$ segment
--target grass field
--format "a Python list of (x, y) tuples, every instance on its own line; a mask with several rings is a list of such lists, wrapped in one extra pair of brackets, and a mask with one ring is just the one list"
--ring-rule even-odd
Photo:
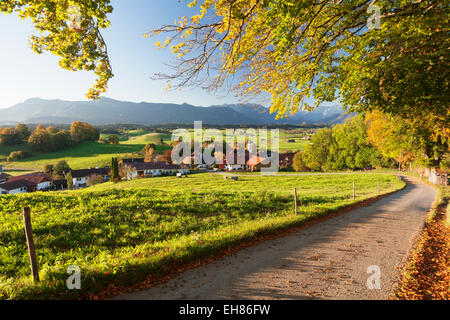
[(45, 164), (55, 164), (61, 160), (65, 160), (68, 162), (72, 169), (78, 169), (99, 166), (109, 165), (113, 156), (140, 151), (143, 147), (143, 145), (138, 145), (118, 144), (120, 145), (105, 144), (93, 142), (85, 142), (68, 149), (50, 153), (33, 153), (32, 157), (19, 161), (12, 162), (7, 164), (8, 168), (23, 169), (30, 169), (41, 170)]
[[(37, 299), (86, 297), (102, 290), (113, 283), (118, 287), (124, 287), (134, 284), (148, 275), (164, 274), (177, 267), (203, 257), (207, 257), (240, 242), (253, 239), (255, 236), (302, 224), (311, 219), (325, 215), (344, 206), (375, 196), (379, 181), (382, 194), (402, 188), (405, 184), (392, 175), (372, 174), (294, 176), (259, 176), (239, 177), (238, 181), (226, 180), (220, 175), (204, 173), (192, 175), (187, 178), (165, 177), (135, 180), (116, 184), (107, 183), (80, 191), (73, 191), (0, 196), (0, 299)], [(22, 206), (31, 206), (32, 218), (41, 282), (37, 285), (32, 284), (21, 214)], [(66, 289), (67, 267), (74, 264), (82, 269), (82, 290), (70, 290)], [(299, 216), (293, 214), (293, 187), (297, 187), (300, 206)], [(358, 199), (352, 200), (352, 181), (356, 181)]]
[[(81, 169), (91, 167), (110, 165), (111, 159), (113, 157), (141, 151), (145, 144), (146, 143), (137, 144), (130, 144), (122, 142), (118, 145), (98, 143), (96, 142), (86, 142), (68, 149), (50, 153), (33, 153), (32, 157), (19, 161), (4, 163), (8, 168), (17, 169), (25, 169), (42, 170), (45, 164), (55, 164), (61, 160), (66, 160), (72, 169)], [(169, 147), (163, 146), (156, 146), (156, 152), (161, 153)]]

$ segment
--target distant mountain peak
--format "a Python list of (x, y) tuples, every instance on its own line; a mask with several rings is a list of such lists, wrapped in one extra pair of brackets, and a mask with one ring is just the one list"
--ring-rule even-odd
[(209, 107), (201, 107), (188, 104), (154, 103), (143, 102), (137, 103), (117, 100), (105, 97), (94, 101), (66, 101), (54, 99), (43, 99), (34, 97), (9, 108), (0, 109), (0, 124), (19, 122), (50, 124), (69, 124), (74, 121), (85, 121), (95, 125), (100, 125), (116, 123), (127, 124), (150, 125), (174, 123), (179, 124), (185, 123), (190, 124), (197, 120), (201, 120), (204, 124), (217, 125), (227, 125), (250, 124), (256, 125), (273, 124), (288, 124), (292, 125), (341, 122), (351, 116), (344, 113), (339, 106), (322, 106), (311, 112), (301, 111), (282, 119), (276, 120), (276, 114), (271, 114), (268, 108), (258, 104), (233, 104), (213, 105)]

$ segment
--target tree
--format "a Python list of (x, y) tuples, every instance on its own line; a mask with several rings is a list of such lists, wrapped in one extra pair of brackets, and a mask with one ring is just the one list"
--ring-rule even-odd
[(87, 141), (98, 141), (100, 135), (98, 130), (91, 125), (85, 122), (76, 121), (71, 124), (70, 131), (70, 135), (73, 142), (78, 143), (84, 142)]
[(308, 167), (315, 171), (327, 170), (328, 166), (327, 166), (329, 158), (329, 151), (330, 147), (334, 142), (331, 128), (322, 128), (317, 131), (312, 137), (310, 143), (306, 145), (303, 155), (303, 160), (307, 167)]
[(45, 173), (49, 173), (51, 174), (53, 173), (55, 169), (53, 164), (46, 164), (43, 169), (43, 170)]
[(51, 142), (51, 138), (50, 136), (43, 127), (38, 126), (33, 132), (30, 136), (28, 140), (28, 144), (33, 150), (38, 151), (45, 151), (43, 152), (53, 151), (54, 146)]
[(118, 159), (116, 158), (112, 158), (111, 165), (111, 180), (116, 183), (120, 181), (121, 179), (119, 171), (119, 166)]
[[(189, 6), (199, 6), (200, 13), (189, 18), (183, 17), (171, 25), (165, 25), (149, 33), (149, 37), (166, 32), (170, 37), (164, 43), (156, 42), (159, 47), (171, 47), (172, 51), (178, 58), (174, 74), (165, 78), (177, 81), (175, 86), (203, 83), (202, 71), (213, 69), (214, 78), (209, 84), (213, 88), (223, 85), (227, 78), (242, 75), (238, 86), (243, 94), (269, 93), (272, 98), (273, 110), (282, 113), (295, 111), (304, 104), (304, 97), (311, 95), (320, 103), (342, 97), (345, 106), (359, 106), (364, 109), (378, 107), (390, 112), (410, 111), (418, 104), (430, 102), (431, 94), (436, 114), (448, 115), (446, 105), (447, 90), (439, 91), (448, 87), (448, 58), (447, 50), (450, 41), (447, 35), (445, 25), (448, 17), (445, 2), (441, 0), (419, 1), (336, 1), (326, 0), (318, 2), (310, 1), (270, 0), (233, 1), (205, 0), (200, 4), (195, 0)], [(377, 30), (368, 28), (375, 22), (373, 18), (379, 19), (380, 24)], [(386, 89), (382, 92), (379, 82), (382, 78)], [(396, 102), (382, 96), (381, 92), (390, 95)], [(404, 81), (413, 80), (406, 91)], [(398, 81), (387, 81), (389, 77), (396, 77)], [(423, 84), (433, 85), (433, 88), (423, 88)], [(397, 94), (404, 91), (405, 95), (401, 97)]]
[(144, 147), (142, 151), (144, 154), (144, 161), (146, 162), (150, 162), (154, 161), (157, 155), (156, 150), (155, 151), (156, 147), (155, 144), (151, 143), (149, 143)]
[(71, 170), (70, 166), (68, 164), (65, 160), (58, 161), (54, 168), (54, 173), (58, 175), (63, 175), (69, 173)]
[(308, 171), (309, 168), (308, 168), (303, 160), (303, 153), (301, 152), (297, 152), (294, 156), (292, 165), (295, 171), (300, 172)]
[(111, 134), (107, 139), (107, 143), (113, 144), (117, 144), (115, 145), (119, 144), (119, 138), (115, 135)]
[(378, 111), (374, 111), (366, 115), (367, 132), (370, 142), (380, 150), (384, 156), (394, 158), (405, 166), (411, 161), (417, 160), (418, 163), (426, 166), (439, 167), (440, 162), (444, 159), (449, 147), (448, 142), (442, 140), (442, 136), (437, 136), (436, 139), (432, 138), (434, 130), (432, 127), (436, 124), (428, 122), (428, 118), (418, 119), (414, 121), (408, 121), (399, 116), (389, 116)]
[(9, 156), (8, 156), (6, 160), (9, 162), (13, 161), (17, 161), (28, 157), (31, 157), (31, 153), (26, 151), (21, 151), (15, 151), (11, 152)]
[(102, 183), (103, 181), (103, 177), (100, 175), (95, 174), (88, 177), (86, 183), (88, 186), (92, 186), (96, 184)]
[(15, 128), (15, 132), (19, 135), (21, 140), (24, 142), (26, 142), (31, 134), (31, 132), (27, 125), (25, 124), (17, 124)]
[(5, 128), (1, 129), (0, 127), (0, 142), (5, 145), (11, 146), (12, 145), (17, 145), (22, 143), (21, 137), (19, 133), (13, 128)]
[(55, 146), (56, 150), (61, 150), (66, 149), (72, 146), (74, 144), (73, 143), (71, 139), (70, 132), (67, 130), (61, 130), (56, 133), (53, 137), (53, 142)]
[(337, 170), (350, 169), (360, 169), (369, 167), (378, 162), (377, 159), (381, 157), (381, 153), (370, 144), (367, 134), (367, 128), (363, 118), (358, 116), (348, 120), (344, 124), (336, 125), (333, 129), (333, 136), (335, 143), (330, 148), (331, 161), (328, 166), (331, 169)]
[(41, 54), (46, 50), (60, 57), (59, 65), (66, 70), (75, 71), (82, 70), (93, 71), (97, 78), (96, 82), (87, 94), (87, 98), (94, 99), (99, 98), (100, 94), (105, 92), (109, 81), (113, 75), (108, 55), (107, 46), (100, 31), (108, 27), (110, 23), (107, 17), (113, 10), (109, 0), (89, 0), (85, 1), (77, 0), (48, 1), (34, 0), (21, 1), (17, 0), (0, 1), (0, 13), (17, 13), (20, 18), (31, 20), (35, 29), (40, 32), (33, 34), (30, 38), (30, 46), (36, 53)]
[(166, 162), (170, 164), (172, 164), (172, 150), (168, 149), (164, 151), (162, 156), (161, 160)]
[[(157, 74), (156, 78), (168, 80), (173, 88), (192, 85), (214, 90), (228, 84), (233, 84), (240, 94), (249, 97), (266, 93), (271, 97), (271, 111), (282, 117), (302, 109), (310, 110), (325, 102), (339, 100), (347, 110), (362, 113), (377, 110), (390, 115), (398, 115), (420, 130), (430, 133), (427, 138), (429, 145), (449, 143), (450, 137), (449, 80), (449, 68), (448, 5), (444, 0), (412, 1), (362, 1), (358, 0), (338, 1), (327, 0), (318, 1), (266, 0), (235, 1), (205, 0), (200, 4), (195, 0), (188, 6), (200, 6), (200, 13), (189, 18), (183, 17), (171, 25), (166, 25), (152, 31), (147, 35), (169, 34), (167, 41), (155, 43), (159, 47), (170, 47), (177, 58), (173, 74)], [(315, 98), (315, 106), (306, 102), (305, 98)], [(374, 21), (380, 24), (371, 30)]]
[(68, 172), (65, 176), (67, 183), (67, 185), (68, 189), (72, 189), (73, 185), (73, 180), (72, 176), (70, 172)]

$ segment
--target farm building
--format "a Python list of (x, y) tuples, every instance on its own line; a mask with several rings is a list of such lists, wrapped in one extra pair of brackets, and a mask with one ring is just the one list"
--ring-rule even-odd
[(251, 171), (259, 171), (261, 168), (263, 164), (263, 162), (267, 159), (257, 156), (258, 155), (254, 155), (248, 160), (246, 164)]
[(51, 186), (52, 180), (51, 176), (43, 172), (34, 172), (27, 174), (18, 176), (10, 177), (8, 178), (7, 183), (25, 180), (28, 184), (28, 192), (49, 190)]
[(164, 174), (168, 174), (173, 175), (177, 172), (184, 174), (188, 174), (190, 170), (179, 165), (169, 164), (163, 161), (159, 162), (143, 162), (133, 163), (126, 165), (127, 175), (127, 179), (130, 180), (140, 177), (150, 176), (154, 177), (156, 176), (160, 176)]
[(142, 163), (144, 162), (144, 158), (128, 158), (124, 159), (121, 159), (121, 162), (124, 164), (138, 163)]
[(242, 170), (246, 170), (248, 167), (247, 162), (249, 161), (250, 157), (250, 153), (248, 150), (244, 150), (244, 152), (240, 154), (240, 152), (236, 149), (234, 149), (232, 156), (231, 154), (232, 161), (227, 161), (228, 155), (224, 157), (223, 164), (223, 168), (228, 171)]
[(7, 179), (11, 176), (5, 173), (1, 172), (0, 173), (0, 183), (3, 183), (7, 181)]
[(97, 168), (93, 169), (89, 168), (90, 169), (71, 170), (71, 174), (73, 181), (73, 186), (76, 187), (82, 187), (87, 185), (89, 179), (94, 176), (100, 176), (104, 182), (108, 181), (109, 179), (111, 169), (109, 168)]
[(0, 184), (0, 195), (13, 194), (27, 193), (29, 188), (30, 184), (28, 181), (24, 180), (13, 180), (15, 181), (10, 181)]

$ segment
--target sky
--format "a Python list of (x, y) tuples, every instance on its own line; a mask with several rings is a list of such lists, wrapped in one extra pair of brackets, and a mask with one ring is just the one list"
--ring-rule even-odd
[[(105, 97), (126, 101), (141, 102), (187, 103), (198, 106), (207, 106), (216, 104), (236, 103), (240, 101), (232, 94), (220, 93), (213, 95), (201, 89), (165, 90), (167, 83), (163, 81), (154, 81), (149, 78), (156, 72), (171, 73), (164, 64), (170, 62), (172, 55), (169, 49), (159, 49), (154, 45), (156, 39), (145, 38), (142, 34), (162, 25), (173, 23), (176, 18), (196, 14), (198, 9), (188, 8), (185, 0), (112, 0), (114, 11), (110, 16), (111, 26), (102, 32), (106, 41), (115, 76), (111, 81)], [(87, 100), (85, 94), (96, 79), (93, 74), (84, 71), (72, 72), (61, 69), (58, 64), (59, 58), (49, 53), (38, 55), (31, 50), (28, 43), (29, 35), (33, 33), (32, 24), (27, 20), (22, 20), (14, 15), (7, 15), (0, 13), (0, 108), (10, 107), (27, 99), (37, 97), (48, 99), (75, 100)], [(264, 99), (258, 102), (268, 106)]]

